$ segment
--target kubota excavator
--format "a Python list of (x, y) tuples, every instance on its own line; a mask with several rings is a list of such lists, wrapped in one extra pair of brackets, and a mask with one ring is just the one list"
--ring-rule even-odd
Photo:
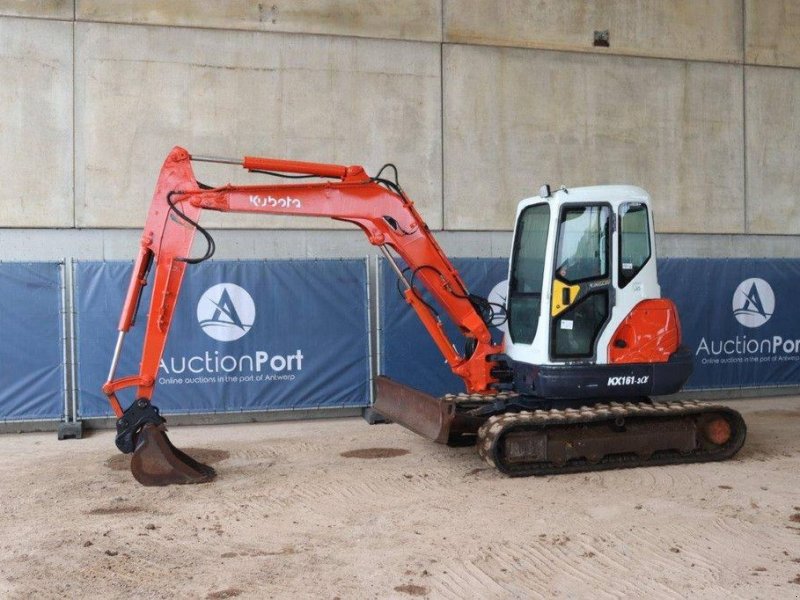
[[(250, 157), (238, 160), (192, 155), (176, 146), (162, 165), (118, 327), (119, 333), (107, 382), (102, 386), (117, 417), (117, 447), (132, 456), (131, 471), (143, 485), (206, 482), (214, 477), (215, 471), (175, 448), (166, 435), (165, 421), (151, 402), (160, 361), (187, 266), (212, 257), (214, 240), (198, 222), (202, 210), (328, 217), (356, 224), (383, 253), (404, 288), (403, 297), (419, 317), (453, 372), (463, 379), (467, 392), (436, 398), (384, 377), (377, 377), (375, 407), (383, 416), (437, 442), (452, 444), (475, 443), (482, 458), (510, 476), (553, 474), (626, 467), (721, 460), (733, 456), (743, 444), (747, 429), (739, 413), (729, 408), (690, 401), (654, 402), (649, 397), (677, 393), (692, 372), (692, 353), (681, 345), (680, 325), (674, 303), (659, 296), (650, 198), (644, 190), (630, 186), (605, 186), (552, 190), (544, 185), (537, 196), (518, 203), (506, 303), (502, 308), (471, 294), (399, 184), (394, 166), (394, 179), (368, 175), (362, 167)], [(235, 164), (255, 173), (292, 178), (316, 178), (324, 181), (211, 187), (196, 182), (191, 161)], [(114, 378), (125, 334), (132, 327), (151, 265), (155, 266), (139, 374)], [(434, 302), (467, 338), (461, 352), (450, 342)], [(504, 310), (508, 327), (502, 345), (493, 343), (488, 324)], [(202, 257), (188, 258), (196, 230), (206, 238), (207, 250)], [(124, 410), (116, 393), (135, 387), (135, 400)], [(396, 256), (402, 258), (408, 269), (400, 268)]]

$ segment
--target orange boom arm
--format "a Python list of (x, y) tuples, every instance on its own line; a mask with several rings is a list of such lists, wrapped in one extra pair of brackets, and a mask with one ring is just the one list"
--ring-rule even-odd
[[(191, 165), (192, 158), (185, 149), (175, 147), (162, 167), (150, 208), (119, 324), (119, 335), (109, 375), (103, 389), (118, 418), (124, 414), (115, 393), (124, 388), (137, 387), (136, 399), (149, 401), (152, 396), (158, 368), (174, 312), (186, 266), (201, 259), (187, 259), (202, 210), (326, 217), (355, 224), (364, 231), (370, 243), (380, 248), (405, 285), (404, 297), (419, 317), (454, 373), (462, 377), (469, 392), (486, 392), (495, 381), (491, 356), (502, 349), (493, 344), (489, 330), (456, 270), (436, 242), (413, 204), (396, 185), (390, 190), (358, 166), (345, 166), (249, 157), (239, 160), (194, 157), (194, 160), (238, 164), (249, 170), (300, 174), (335, 180), (326, 182), (201, 188), (194, 176)], [(143, 288), (152, 263), (155, 267), (151, 304), (147, 322), (139, 374), (116, 379), (115, 374), (124, 336), (133, 324)], [(468, 340), (469, 351), (462, 354), (455, 349), (440, 320), (413, 285), (415, 281), (420, 281)], [(389, 248), (402, 258), (413, 272), (409, 280), (398, 267)], [(214, 243), (209, 239), (210, 252)]]

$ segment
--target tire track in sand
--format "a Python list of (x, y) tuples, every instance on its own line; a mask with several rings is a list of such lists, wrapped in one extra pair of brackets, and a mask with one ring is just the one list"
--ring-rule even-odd
[[(422, 502), (438, 495), (448, 488), (451, 475), (445, 471), (426, 470), (426, 477), (408, 474), (402, 469), (371, 472), (367, 477), (363, 472), (356, 474), (334, 471), (319, 479), (293, 479), (290, 473), (287, 477), (273, 478), (265, 484), (263, 493), (242, 497), (231, 497), (226, 494), (222, 501), (233, 510), (246, 503), (250, 507), (257, 510), (270, 510), (301, 506), (316, 513), (331, 514), (368, 502), (378, 503), (385, 507), (406, 505), (411, 502)], [(290, 471), (290, 466), (282, 465), (282, 469)]]
[[(689, 592), (673, 584), (685, 580), (686, 560), (697, 558), (690, 554), (680, 556), (650, 544), (634, 546), (636, 540), (608, 534), (603, 542), (581, 534), (575, 541), (565, 536), (557, 536), (534, 542), (516, 545), (510, 542), (492, 543), (488, 549), (466, 560), (441, 564), (442, 574), (434, 574), (432, 586), (436, 596), (447, 598), (551, 598), (555, 594), (561, 594), (610, 599), (637, 597), (653, 597), (680, 600)], [(701, 579), (704, 590), (721, 593), (725, 591), (713, 577), (713, 568), (705, 565)], [(692, 571), (695, 585), (697, 572)], [(638, 572), (641, 576), (631, 576)]]

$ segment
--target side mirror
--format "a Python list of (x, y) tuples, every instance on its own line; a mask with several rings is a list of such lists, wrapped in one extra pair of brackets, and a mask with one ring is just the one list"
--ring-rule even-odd
[(539, 196), (543, 198), (549, 198), (551, 194), (551, 189), (549, 185), (550, 184), (545, 184), (540, 187), (539, 192)]

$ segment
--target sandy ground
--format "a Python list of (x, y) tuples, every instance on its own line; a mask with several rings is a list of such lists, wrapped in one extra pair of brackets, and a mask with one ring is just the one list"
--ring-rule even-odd
[[(798, 598), (800, 590), (800, 397), (732, 403), (744, 413), (750, 429), (746, 447), (730, 462), (512, 480), (484, 467), (473, 448), (452, 449), (430, 443), (394, 425), (369, 426), (360, 419), (176, 428), (170, 434), (177, 446), (204, 450), (200, 457), (214, 461), (220, 477), (212, 484), (166, 488), (141, 488), (121, 466), (111, 432), (98, 432), (81, 441), (57, 441), (55, 434), (0, 435), (0, 597), (17, 598), (410, 598)], [(371, 448), (394, 448), (399, 456), (365, 459), (342, 454)]]

